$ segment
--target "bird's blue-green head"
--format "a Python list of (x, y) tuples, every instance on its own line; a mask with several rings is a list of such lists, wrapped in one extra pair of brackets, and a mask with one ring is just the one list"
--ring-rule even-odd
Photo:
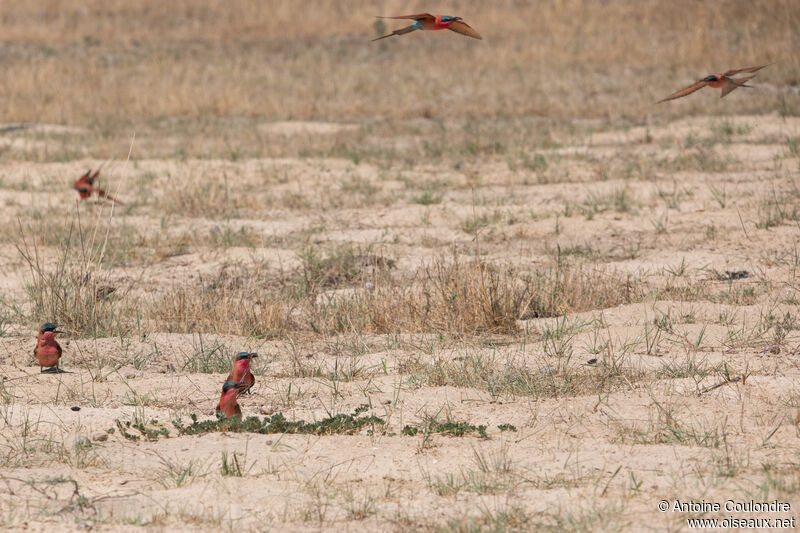
[(42, 333), (50, 331), (53, 332), (58, 332), (56, 328), (60, 326), (59, 325), (48, 322), (42, 325), (40, 331)]
[(258, 355), (258, 354), (254, 352), (239, 352), (236, 357), (237, 362), (238, 361), (244, 359), (251, 359), (259, 356)]
[(457, 16), (452, 16), (444, 15), (440, 18), (442, 22), (453, 22), (462, 20), (462, 18)]
[(231, 390), (240, 388), (245, 384), (242, 382), (227, 381), (223, 383), (222, 392), (226, 393)]
[(701, 81), (710, 82), (718, 81), (720, 79), (715, 75), (709, 75), (701, 80)]

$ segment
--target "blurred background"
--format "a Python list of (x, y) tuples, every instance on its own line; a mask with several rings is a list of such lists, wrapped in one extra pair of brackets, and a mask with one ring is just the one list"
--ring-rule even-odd
[[(479, 155), (524, 145), (547, 146), (557, 129), (657, 123), (690, 114), (799, 113), (800, 101), (800, 3), (796, 0), (727, 0), (723, 2), (688, 0), (566, 0), (467, 2), (332, 0), (171, 0), (32, 0), (0, 3), (0, 122), (59, 123), (88, 129), (78, 144), (58, 154), (31, 153), (31, 158), (112, 157), (127, 149), (132, 130), (142, 137), (136, 155), (154, 157), (204, 157), (225, 155), (234, 147), (241, 156), (351, 155), (369, 158), (377, 151), (402, 157), (439, 156), (472, 150)], [(758, 74), (748, 98), (736, 93), (722, 101), (714, 94), (702, 93), (680, 101), (655, 106), (654, 101), (711, 72), (772, 62), (776, 64)], [(370, 39), (407, 23), (373, 17), (427, 11), (461, 16), (485, 37), (481, 42), (450, 32), (418, 32), (373, 43)], [(279, 142), (257, 126), (265, 121), (325, 121), (356, 124), (360, 127), (313, 143)], [(438, 134), (440, 140), (403, 142), (404, 137)], [(365, 142), (381, 135), (393, 141)]]

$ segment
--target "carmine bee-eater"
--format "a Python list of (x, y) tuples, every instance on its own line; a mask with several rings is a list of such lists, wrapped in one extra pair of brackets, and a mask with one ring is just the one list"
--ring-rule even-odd
[(221, 411), (229, 418), (236, 414), (241, 415), (242, 413), (241, 409), (237, 402), (237, 396), (244, 384), (240, 382), (226, 381), (223, 385), (222, 390), (222, 394), (216, 408), (217, 411)]
[(763, 65), (738, 69), (732, 69), (720, 74), (713, 74), (699, 80), (693, 84), (674, 93), (659, 101), (660, 103), (686, 96), (706, 86), (722, 89), (720, 99), (739, 87), (752, 87), (752, 86), (744, 84), (756, 75), (747, 76), (739, 78), (732, 78), (733, 75), (744, 72), (749, 73), (754, 73), (770, 65)]
[(481, 35), (476, 32), (473, 28), (463, 21), (461, 17), (445, 15), (432, 15), (428, 13), (421, 13), (412, 15), (381, 17), (376, 18), (395, 19), (408, 19), (416, 21), (412, 25), (396, 30), (389, 34), (373, 39), (375, 41), (395, 35), (402, 35), (417, 30), (440, 30), (447, 29), (477, 39), (482, 39)]
[(62, 354), (62, 348), (56, 340), (55, 335), (62, 332), (57, 330), (57, 325), (48, 322), (41, 326), (37, 339), (37, 344), (33, 353), (39, 363), (41, 372), (48, 373), (60, 373), (61, 371), (58, 367), (59, 360)]
[(259, 356), (257, 353), (239, 352), (235, 359), (232, 370), (227, 377), (226, 382), (242, 382), (244, 385), (239, 393), (248, 393), (254, 384), (255, 380), (250, 368), (251, 360)]
[(74, 183), (73, 187), (78, 193), (81, 199), (88, 199), (94, 192), (99, 197), (104, 197), (118, 204), (123, 205), (123, 203), (110, 195), (103, 189), (94, 187), (94, 182), (97, 178), (100, 171), (99, 169), (92, 174), (91, 168)]

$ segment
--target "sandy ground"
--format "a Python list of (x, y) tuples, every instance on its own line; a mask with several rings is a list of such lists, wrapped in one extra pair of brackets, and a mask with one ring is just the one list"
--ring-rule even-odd
[[(107, 278), (124, 288), (119, 302), (152, 302), (176, 286), (218, 273), (226, 265), (263, 263), (270, 276), (299, 269), (299, 248), (356, 244), (396, 260), (396, 276), (410, 275), (430, 258), (455, 252), (525, 269), (549, 263), (558, 249), (593, 267), (638, 276), (661, 290), (627, 305), (519, 322), (524, 333), (487, 339), (413, 335), (290, 335), (274, 339), (195, 333), (169, 333), (143, 326), (119, 338), (63, 337), (65, 375), (40, 375), (31, 355), (36, 327), (25, 291), (32, 274), (19, 252), (20, 235), (42, 237), (80, 216), (88, 226), (109, 216), (110, 206), (92, 201), (77, 206), (71, 183), (97, 160), (56, 163), (7, 162), (0, 167), (0, 221), (8, 230), (0, 245), (0, 299), (7, 309), (0, 327), (0, 526), (15, 530), (181, 531), (474, 530), (684, 530), (692, 517), (795, 518), (800, 507), (800, 386), (797, 282), (800, 193), (800, 119), (775, 115), (685, 119), (668, 125), (568, 136), (527, 165), (496, 158), (469, 161), (379, 164), (341, 159), (151, 160), (115, 161), (103, 167), (104, 186), (127, 203), (115, 208), (111, 228), (132, 233), (132, 244), (105, 266)], [(256, 434), (223, 432), (178, 437), (172, 419), (211, 418), (225, 374), (192, 372), (185, 366), (203, 347), (218, 342), (229, 356), (242, 349), (259, 351), (254, 392), (239, 401), (246, 416), (282, 412), (289, 420), (319, 420), (363, 406), (387, 422), (384, 428), (347, 435)], [(630, 371), (630, 383), (564, 395), (495, 393), (488, 387), (439, 383), (413, 371), (421, 362), (457, 364), (471, 360), (490, 361), (500, 369), (512, 361), (547, 375), (563, 365), (589, 375), (617, 363)], [(659, 500), (676, 501), (777, 501), (791, 504), (790, 512), (659, 512)], [(419, 425), (430, 416), (487, 426), (487, 436), (402, 435), (404, 425)], [(335, 136), (358, 126), (321, 123), (274, 123), (262, 127), (280, 136)], [(128, 440), (112, 427), (131, 420), (157, 421), (172, 431), (168, 438)], [(0, 133), (0, 148), (24, 152), (29, 143), (62, 143), (39, 129)], [(247, 235), (248, 241), (215, 246), (214, 236), (227, 230)], [(178, 242), (189, 234), (179, 253), (161, 253), (154, 241)], [(223, 454), (238, 459), (241, 475), (223, 475)], [(548, 341), (560, 320), (571, 324), (571, 333)], [(58, 245), (42, 244), (41, 256), (58, 256)], [(742, 279), (725, 279), (725, 272), (746, 271)], [(417, 200), (427, 189), (436, 201)]]

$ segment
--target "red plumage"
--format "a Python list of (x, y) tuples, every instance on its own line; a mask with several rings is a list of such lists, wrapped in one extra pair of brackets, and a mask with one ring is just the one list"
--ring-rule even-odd
[(88, 199), (94, 192), (98, 197), (102, 197), (124, 206), (124, 204), (110, 195), (103, 189), (94, 187), (94, 181), (98, 178), (100, 170), (99, 169), (92, 174), (91, 168), (74, 183), (73, 188), (78, 192), (80, 199)]
[(33, 354), (41, 367), (58, 367), (59, 361), (62, 354), (62, 348), (56, 340), (55, 336), (57, 332), (52, 330), (44, 331), (40, 330), (37, 340), (37, 344), (34, 349)]

